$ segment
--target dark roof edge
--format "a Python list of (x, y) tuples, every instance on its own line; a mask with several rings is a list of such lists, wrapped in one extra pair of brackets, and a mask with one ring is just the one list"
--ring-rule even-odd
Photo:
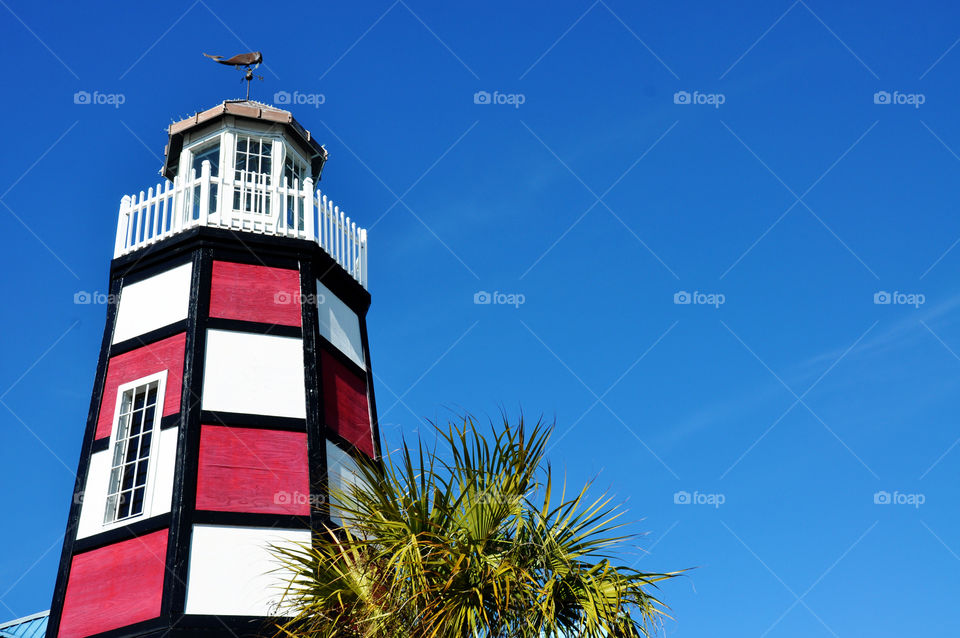
[(214, 122), (228, 115), (254, 120), (285, 125), (296, 140), (311, 152), (311, 173), (319, 178), (328, 156), (326, 149), (314, 139), (310, 132), (297, 121), (290, 112), (262, 103), (243, 100), (227, 100), (211, 108), (169, 125), (168, 130), (169, 139), (165, 152), (164, 163), (161, 174), (171, 180), (177, 168), (171, 160), (179, 157), (183, 147), (183, 139), (186, 132), (198, 126)]

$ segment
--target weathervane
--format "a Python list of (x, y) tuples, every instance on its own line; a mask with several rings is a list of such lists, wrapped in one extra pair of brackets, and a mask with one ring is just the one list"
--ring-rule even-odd
[(262, 81), (263, 77), (258, 75), (254, 75), (253, 71), (262, 63), (263, 59), (262, 53), (258, 51), (243, 54), (239, 54), (227, 59), (219, 55), (211, 55), (203, 53), (204, 56), (209, 58), (220, 64), (231, 66), (238, 69), (245, 69), (245, 74), (243, 80), (247, 81), (246, 94), (246, 100), (249, 100), (250, 86), (251, 81), (255, 78)]

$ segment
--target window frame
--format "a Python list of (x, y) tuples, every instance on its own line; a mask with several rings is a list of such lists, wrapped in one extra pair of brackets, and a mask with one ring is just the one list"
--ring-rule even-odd
[[(238, 155), (243, 154), (245, 158), (258, 157), (258, 170), (250, 171), (245, 168), (241, 171), (261, 175), (268, 175), (267, 186), (272, 185), (275, 175), (274, 167), (277, 159), (273, 155), (275, 136), (244, 131), (235, 133), (233, 152), (233, 163), (234, 181), (240, 181), (236, 174), (242, 170), (238, 168)], [(259, 151), (254, 154), (249, 151), (250, 140), (257, 140)], [(262, 170), (264, 158), (269, 159), (270, 169), (266, 171)], [(239, 148), (241, 140), (247, 141), (247, 148), (241, 152)], [(269, 150), (265, 155), (262, 151), (265, 142), (269, 144)]]
[[(136, 379), (118, 386), (108, 449), (109, 461), (106, 490), (103, 496), (103, 519), (102, 527), (104, 531), (126, 526), (136, 521), (151, 518), (158, 471), (158, 451), (160, 447), (160, 424), (162, 419), (168, 369)], [(151, 445), (147, 460), (147, 475), (144, 487), (143, 509), (139, 514), (108, 522), (107, 515), (110, 504), (110, 481), (114, 468), (113, 460), (116, 453), (121, 408), (124, 395), (130, 391), (157, 381), (157, 396), (151, 438)]]
[[(302, 157), (299, 153), (291, 152), (289, 145), (284, 142), (284, 150), (283, 165), (281, 171), (281, 181), (286, 178), (287, 164), (289, 163), (293, 169), (291, 172), (296, 173), (298, 168), (301, 174), (296, 187), (302, 189), (304, 181), (310, 177), (310, 166)], [(287, 186), (293, 189), (294, 185), (294, 181), (290, 180)]]
[[(211, 145), (218, 144), (220, 148), (219, 153), (219, 174), (223, 175), (225, 156), (225, 140), (223, 135), (225, 131), (221, 129), (191, 141), (185, 146), (183, 155), (187, 156), (185, 163), (185, 177), (189, 177), (198, 150), (202, 151), (206, 149)], [(199, 167), (197, 170), (197, 177), (201, 176)]]
[(195, 166), (197, 160), (200, 156), (205, 155), (216, 146), (217, 148), (217, 159), (216, 174), (211, 169), (211, 175), (215, 177), (219, 176), (222, 165), (223, 145), (219, 135), (214, 138), (211, 138), (195, 144), (190, 148), (190, 161), (189, 163), (190, 169), (196, 169), (198, 179), (201, 174), (201, 166)]

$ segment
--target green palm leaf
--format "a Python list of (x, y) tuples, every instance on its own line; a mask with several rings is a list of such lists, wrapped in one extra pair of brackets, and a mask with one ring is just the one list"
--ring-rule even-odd
[(405, 441), (397, 454), (380, 462), (360, 461), (357, 484), (331, 496), (331, 512), (342, 524), (318, 531), (311, 546), (275, 549), (284, 569), (293, 575), (282, 596), (281, 612), (290, 618), (277, 624), (277, 635), (292, 638), (325, 638), (335, 636), (362, 638), (534, 637), (553, 636), (648, 636), (656, 632), (666, 614), (664, 605), (652, 594), (661, 582), (680, 573), (648, 573), (615, 564), (617, 551), (636, 541), (621, 521), (624, 512), (606, 493), (592, 498), (590, 483), (568, 498), (565, 484), (556, 503), (552, 472), (544, 457), (552, 428), (539, 421), (530, 428), (521, 417), (515, 425), (504, 418), (488, 438), (479, 432), (472, 416), (436, 429), (439, 446), (450, 450), (442, 455), (418, 441), (413, 451)]

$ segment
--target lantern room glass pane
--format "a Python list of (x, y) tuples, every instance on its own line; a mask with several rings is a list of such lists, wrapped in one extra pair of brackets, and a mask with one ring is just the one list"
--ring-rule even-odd
[(272, 149), (273, 143), (272, 139), (238, 134), (234, 162), (234, 187), (233, 208), (242, 212), (268, 214), (271, 210), (271, 194), (268, 189), (271, 185)]
[[(212, 178), (219, 177), (220, 153), (220, 146), (219, 141), (194, 151), (192, 166), (198, 179), (202, 176), (202, 165), (204, 161), (210, 161), (210, 173)], [(191, 213), (192, 219), (200, 219), (200, 199), (201, 187), (198, 183), (194, 188)], [(218, 184), (211, 182), (209, 193), (208, 212), (213, 213), (217, 211)]]

